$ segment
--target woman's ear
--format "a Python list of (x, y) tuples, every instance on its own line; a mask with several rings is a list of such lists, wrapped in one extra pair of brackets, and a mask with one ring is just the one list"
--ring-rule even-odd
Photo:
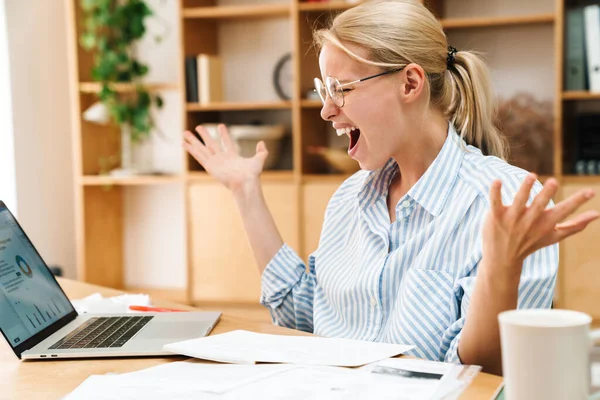
[(416, 64), (412, 63), (404, 67), (403, 82), (402, 91), (401, 96), (405, 102), (412, 102), (417, 100), (420, 96), (425, 86), (426, 75), (422, 67)]

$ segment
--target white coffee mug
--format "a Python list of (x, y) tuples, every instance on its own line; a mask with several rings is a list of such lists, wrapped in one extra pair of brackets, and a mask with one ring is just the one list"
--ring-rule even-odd
[(593, 338), (590, 332), (591, 317), (584, 313), (566, 310), (548, 309), (526, 309), (508, 311), (498, 314), (502, 351), (503, 372), (505, 385), (505, 399), (510, 400), (533, 400), (537, 399), (550, 400), (587, 400), (589, 395), (590, 377), (589, 354)]

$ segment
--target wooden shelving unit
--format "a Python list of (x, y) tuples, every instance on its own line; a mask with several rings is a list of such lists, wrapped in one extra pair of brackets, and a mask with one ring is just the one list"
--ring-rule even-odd
[[(178, 85), (174, 84), (166, 83), (149, 83), (143, 85), (151, 91), (179, 90)], [(82, 93), (98, 93), (101, 89), (101, 84), (98, 82), (80, 82), (79, 85), (79, 91)], [(117, 83), (110, 85), (112, 89), (118, 92), (132, 92), (136, 90), (136, 86), (132, 84), (124, 83)]]
[(190, 19), (239, 19), (258, 18), (287, 17), (290, 13), (290, 6), (283, 4), (253, 4), (251, 5), (212, 6), (204, 7), (184, 8), (182, 11), (182, 17)]
[[(279, 171), (266, 170), (261, 175), (261, 181), (266, 182), (275, 182), (279, 181), (288, 182), (293, 182), (294, 178), (294, 174), (293, 171), (287, 171), (283, 170)], [(192, 171), (188, 173), (188, 182), (203, 182), (216, 183), (215, 179), (206, 172), (202, 171)]]
[(83, 176), (80, 180), (79, 184), (86, 186), (110, 186), (114, 185), (125, 186), (154, 185), (160, 185), (178, 183), (183, 182), (183, 177), (179, 176), (158, 176), (150, 175), (146, 176), (124, 177), (116, 177), (92, 175), (90, 176)]
[(292, 103), (289, 101), (277, 101), (273, 102), (255, 102), (237, 103), (227, 102), (206, 104), (192, 103), (186, 103), (186, 110), (192, 112), (203, 112), (216, 111), (241, 111), (264, 110), (284, 110), (292, 108)]
[(471, 18), (463, 18), (441, 19), (442, 26), (446, 29), (458, 29), (481, 28), (509, 26), (520, 26), (534, 24), (551, 24), (555, 22), (555, 14), (542, 14), (538, 15), (521, 16), (503, 17)]
[(562, 93), (562, 99), (565, 100), (599, 100), (600, 98), (600, 93), (594, 93), (587, 91), (566, 91)]
[(333, 11), (341, 11), (346, 10), (355, 6), (363, 2), (364, 1), (341, 1), (331, 0), (333, 1), (319, 2), (300, 2), (298, 6), (299, 10), (305, 12), (310, 12)]
[[(312, 79), (319, 74), (316, 56), (311, 48), (311, 30), (317, 22), (325, 22), (331, 13), (337, 13), (361, 3), (334, 0), (327, 2), (305, 2), (294, 0), (272, 4), (249, 0), (237, 5), (221, 5), (215, 0), (179, 0), (180, 41), (179, 60), (180, 82), (151, 84), (151, 90), (177, 90), (180, 95), (185, 128), (190, 129), (198, 124), (219, 122), (226, 117), (249, 118), (254, 115), (286, 114), (290, 116), (292, 167), (282, 171), (266, 170), (261, 177), (266, 199), (283, 238), (305, 258), (316, 248), (325, 208), (330, 197), (347, 175), (331, 173), (306, 150), (308, 146), (327, 145), (327, 131), (332, 128), (320, 118), (321, 101), (305, 99), (305, 95), (312, 89)], [(119, 149), (119, 143), (108, 139), (111, 128), (99, 128), (85, 123), (78, 117), (99, 90), (99, 84), (90, 81), (89, 70), (92, 58), (80, 50), (75, 39), (79, 28), (75, 23), (71, 28), (73, 64), (79, 75), (73, 85), (74, 135), (79, 277), (90, 282), (117, 287), (122, 286), (124, 244), (122, 205), (123, 191), (130, 187), (182, 184), (185, 189), (186, 242), (188, 283), (186, 296), (189, 301), (207, 304), (227, 302), (257, 303), (261, 283), (236, 207), (227, 190), (211, 177), (190, 157), (184, 153), (185, 167), (182, 176), (141, 177), (125, 179), (100, 177), (92, 162), (101, 154)], [(293, 54), (294, 96), (290, 101), (240, 99), (208, 104), (185, 103), (184, 57), (201, 53), (219, 54), (221, 41), (227, 38), (226, 27), (236, 24), (268, 24), (281, 20), (288, 22), (291, 41), (288, 50)], [(576, 103), (600, 99), (600, 93), (565, 92), (562, 85), (565, 11), (571, 0), (547, 0), (549, 7), (521, 15), (505, 14), (500, 0), (493, 15), (445, 15), (453, 0), (429, 0), (430, 4), (446, 31), (475, 38), (491, 29), (553, 29), (547, 40), (554, 42), (554, 56), (538, 60), (541, 66), (553, 65), (555, 80), (554, 112), (555, 116), (553, 173), (562, 186), (557, 201), (580, 188), (589, 186), (600, 190), (600, 177), (573, 175), (568, 168), (569, 120), (565, 114)], [(561, 245), (561, 272), (556, 306), (579, 309), (600, 318), (600, 305), (593, 302), (593, 294), (600, 289), (600, 279), (590, 278), (597, 275), (596, 265), (600, 263), (600, 254), (587, 244), (600, 236), (600, 229), (593, 228)], [(79, 15), (77, 0), (66, 0), (69, 5), (71, 22)], [(255, 48), (250, 57), (259, 57), (268, 50), (264, 44)], [(116, 85), (116, 90), (133, 91), (132, 85)], [(600, 201), (594, 200), (593, 206), (600, 208)], [(509, 65), (520, 68), (516, 60)]]

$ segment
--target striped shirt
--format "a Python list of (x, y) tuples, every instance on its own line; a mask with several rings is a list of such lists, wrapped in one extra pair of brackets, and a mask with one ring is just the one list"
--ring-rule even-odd
[[(528, 172), (491, 156), (484, 156), (478, 148), (465, 144), (451, 124), (447, 138), (439, 154), (423, 175), (395, 207), (396, 221), (391, 223), (386, 201), (391, 180), (398, 171), (397, 163), (391, 158), (380, 170), (358, 172), (346, 180), (331, 198), (327, 207), (318, 249), (309, 257), (308, 265), (285, 243), (263, 271), (261, 303), (268, 307), (275, 324), (314, 333), (321, 336), (417, 345), (409, 354), (426, 359), (459, 362), (457, 349), (475, 284), (478, 266), (482, 258), (481, 230), (485, 214), (489, 209), (489, 188), (496, 178), (503, 182), (502, 196), (504, 204), (510, 204)], [(552, 301), (558, 265), (558, 244), (536, 251), (525, 260), (519, 288), (518, 308), (549, 308)], [(536, 181), (529, 202), (543, 186)]]

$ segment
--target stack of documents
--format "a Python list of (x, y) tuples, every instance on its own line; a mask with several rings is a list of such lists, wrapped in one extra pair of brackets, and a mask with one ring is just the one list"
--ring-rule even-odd
[(354, 399), (411, 400), (444, 399), (456, 399), (470, 382), (457, 379), (464, 366), (409, 359), (388, 359), (356, 369), (336, 367), (281, 364), (203, 364), (196, 360), (170, 363), (131, 373), (116, 375), (92, 375), (63, 400), (102, 400), (117, 399), (130, 400), (142, 398), (146, 400), (171, 399), (235, 400), (260, 398), (261, 400)]
[(456, 399), (481, 368), (412, 359), (390, 358), (409, 350), (415, 346), (378, 343), (345, 339), (307, 336), (285, 336), (261, 334), (239, 330), (209, 337), (178, 342), (164, 347), (171, 352), (227, 364), (204, 363), (198, 360), (171, 363), (127, 374), (91, 376), (65, 399), (69, 400), (140, 399), (183, 399), (232, 400), (252, 398), (301, 400), (312, 399), (374, 399), (393, 400)]

